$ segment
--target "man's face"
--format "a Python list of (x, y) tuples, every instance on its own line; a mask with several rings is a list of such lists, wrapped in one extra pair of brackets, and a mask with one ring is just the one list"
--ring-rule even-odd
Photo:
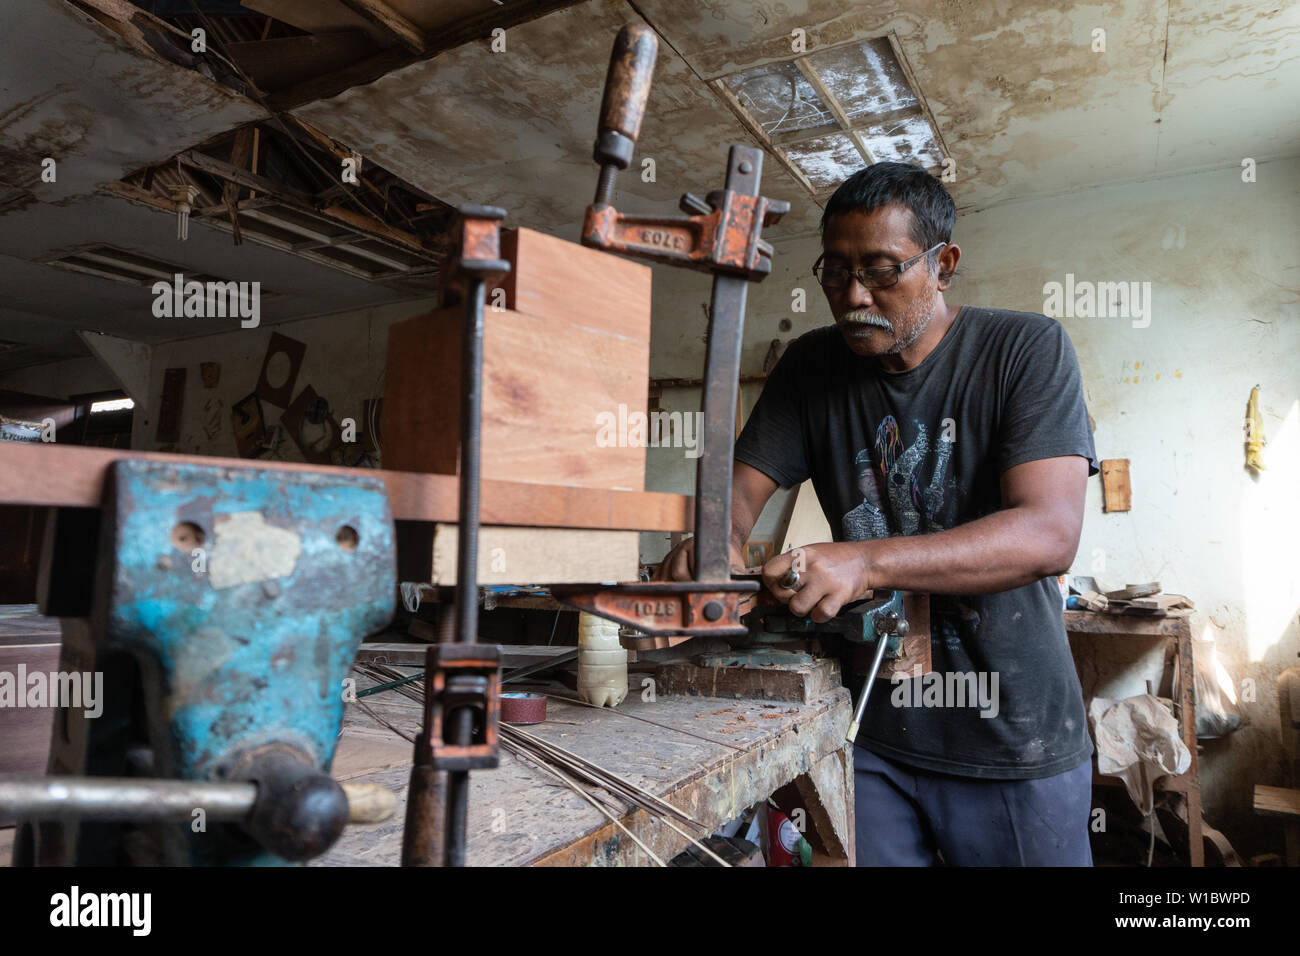
[[(866, 358), (898, 353), (914, 343), (926, 329), (936, 310), (939, 287), (927, 257), (911, 265), (891, 288), (869, 290), (854, 279), (844, 289), (824, 290), (836, 323), (851, 351)], [(911, 237), (912, 213), (900, 205), (892, 204), (867, 212), (855, 211), (834, 216), (828, 223), (823, 239), (824, 266), (843, 269), (871, 268), (898, 264), (924, 251)]]

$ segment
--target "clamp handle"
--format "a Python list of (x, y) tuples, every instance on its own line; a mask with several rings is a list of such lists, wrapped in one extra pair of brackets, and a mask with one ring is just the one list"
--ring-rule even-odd
[(617, 35), (612, 51), (606, 78), (597, 137), (592, 156), (602, 167), (601, 186), (597, 192), (596, 203), (611, 203), (614, 169), (627, 169), (630, 164), (644, 114), (658, 52), (658, 37), (650, 27), (643, 23), (633, 23), (623, 27)]

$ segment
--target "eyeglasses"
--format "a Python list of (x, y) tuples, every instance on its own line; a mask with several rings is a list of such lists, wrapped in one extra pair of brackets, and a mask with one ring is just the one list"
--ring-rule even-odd
[(904, 272), (921, 259), (948, 244), (947, 242), (942, 242), (929, 249), (896, 265), (869, 268), (847, 269), (840, 267), (823, 267), (824, 254), (820, 256), (812, 268), (813, 275), (825, 290), (838, 291), (849, 287), (851, 279), (855, 278), (868, 290), (884, 289), (895, 285), (901, 278)]

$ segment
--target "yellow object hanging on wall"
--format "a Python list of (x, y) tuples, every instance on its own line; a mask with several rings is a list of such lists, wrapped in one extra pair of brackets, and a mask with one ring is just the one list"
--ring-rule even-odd
[(1256, 386), (1252, 390), (1249, 398), (1245, 425), (1246, 433), (1246, 466), (1258, 472), (1267, 469), (1262, 460), (1262, 448), (1266, 442), (1264, 437), (1258, 399), (1260, 387)]

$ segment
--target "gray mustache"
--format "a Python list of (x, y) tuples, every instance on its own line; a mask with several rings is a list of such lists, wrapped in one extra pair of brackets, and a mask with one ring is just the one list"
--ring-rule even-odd
[(892, 331), (892, 325), (883, 317), (861, 309), (848, 312), (841, 317), (841, 321), (849, 325), (864, 325), (876, 327)]

